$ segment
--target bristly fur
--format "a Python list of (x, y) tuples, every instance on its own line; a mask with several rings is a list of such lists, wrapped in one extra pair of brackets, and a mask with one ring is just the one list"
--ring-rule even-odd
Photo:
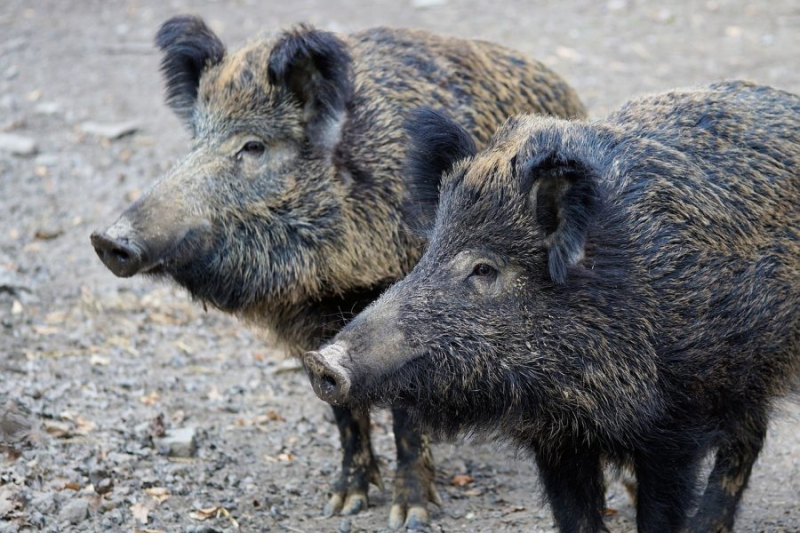
[(426, 235), (432, 230), (433, 220), (438, 203), (440, 183), (444, 173), (452, 170), (454, 165), (459, 161), (475, 155), (477, 148), (473, 139), (467, 131), (443, 112), (428, 108), (420, 108), (409, 113), (405, 123), (405, 128), (409, 138), (409, 146), (404, 172), (408, 181), (408, 189), (407, 198), (404, 204), (404, 217), (413, 231)]
[(157, 33), (155, 41), (157, 46), (163, 53), (161, 67), (166, 83), (167, 103), (184, 122), (190, 125), (192, 113), (197, 96), (199, 83), (203, 70), (220, 62), (224, 58), (225, 49), (221, 41), (198, 16), (176, 16), (163, 24)]
[[(350, 387), (340, 403), (406, 405), (423, 425), (448, 436), (464, 431), (501, 434), (533, 452), (560, 531), (603, 532), (603, 463), (631, 466), (637, 478), (637, 526), (642, 532), (732, 532), (738, 505), (764, 440), (774, 400), (791, 392), (800, 377), (800, 152), (800, 96), (745, 82), (725, 82), (688, 90), (677, 90), (633, 100), (602, 121), (583, 122), (531, 116), (507, 121), (484, 150), (442, 179), (436, 225), (426, 252), (410, 274), (389, 289), (336, 336), (333, 351), (346, 361)], [(700, 463), (711, 452), (716, 460), (702, 496), (697, 493)]]

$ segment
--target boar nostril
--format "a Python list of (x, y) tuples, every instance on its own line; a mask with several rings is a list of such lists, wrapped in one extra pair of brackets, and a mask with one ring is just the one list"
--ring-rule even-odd
[(321, 380), (326, 389), (328, 393), (332, 393), (338, 388), (338, 384), (335, 378), (328, 374), (324, 374), (321, 376)]
[(119, 262), (124, 264), (128, 262), (130, 258), (130, 254), (123, 249), (117, 248), (112, 251), (115, 259)]

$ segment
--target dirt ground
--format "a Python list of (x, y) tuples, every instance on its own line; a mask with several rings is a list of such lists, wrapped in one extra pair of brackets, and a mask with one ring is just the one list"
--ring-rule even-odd
[[(747, 78), (800, 93), (800, 4), (793, 0), (763, 2), (682, 0), (663, 4), (632, 0), (452, 1), (441, 0), (337, 2), (315, 1), (4, 0), (0, 5), (0, 133), (25, 136), (13, 155), (0, 135), (0, 445), (9, 451), (0, 462), (0, 533), (31, 529), (47, 531), (380, 531), (386, 528), (394, 463), (391, 427), (385, 414), (376, 415), (374, 445), (384, 460), (385, 493), (373, 488), (369, 511), (351, 518), (319, 518), (338, 465), (339, 441), (326, 405), (317, 400), (299, 368), (234, 320), (194, 304), (181, 290), (142, 279), (118, 280), (102, 266), (88, 243), (90, 231), (104, 227), (186, 149), (188, 137), (163, 103), (157, 56), (151, 41), (160, 23), (176, 13), (200, 13), (231, 47), (258, 33), (303, 20), (340, 32), (380, 25), (418, 27), (461, 36), (494, 40), (544, 60), (574, 84), (595, 117), (615, 107), (633, 95), (724, 78)], [(433, 512), (431, 531), (554, 531), (552, 517), (542, 501), (531, 460), (492, 444), (458, 443), (434, 447), (444, 507)], [(738, 532), (800, 532), (800, 406), (788, 402), (777, 412), (740, 513)], [(634, 511), (624, 490), (617, 482), (610, 487), (608, 526), (615, 532), (634, 531)], [(192, 458), (168, 457), (156, 436), (181, 428), (193, 428), (196, 452)], [(109, 126), (136, 132), (118, 138)]]

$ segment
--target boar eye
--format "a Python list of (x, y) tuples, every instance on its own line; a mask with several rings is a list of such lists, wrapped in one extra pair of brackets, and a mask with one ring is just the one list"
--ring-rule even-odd
[(241, 149), (239, 153), (245, 153), (254, 156), (258, 156), (264, 153), (266, 149), (265, 143), (258, 141), (247, 141)]
[(474, 268), (472, 272), (472, 276), (485, 277), (493, 276), (498, 272), (495, 268), (488, 264), (484, 263), (478, 263)]

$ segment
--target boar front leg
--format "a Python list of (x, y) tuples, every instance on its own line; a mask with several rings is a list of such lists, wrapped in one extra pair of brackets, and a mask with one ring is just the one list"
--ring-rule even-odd
[(340, 476), (333, 488), (331, 496), (324, 510), (325, 517), (340, 513), (344, 515), (355, 514), (368, 508), (368, 484), (373, 483), (382, 490), (383, 485), (377, 461), (371, 446), (370, 435), (370, 420), (368, 411), (356, 411), (341, 407), (332, 407), (340, 435), (343, 452), (342, 466)]
[(427, 502), (431, 502), (441, 506), (441, 500), (435, 486), (434, 477), (434, 462), (427, 437), (412, 423), (406, 410), (399, 408), (393, 408), (393, 423), (397, 454), (397, 466), (395, 480), (393, 501), (389, 521), (389, 528), (398, 529), (404, 526), (411, 529), (418, 528), (428, 523)]
[(634, 466), (638, 483), (637, 502), (637, 528), (640, 533), (672, 533), (683, 531), (686, 525), (688, 512), (694, 502), (695, 488), (702, 453), (700, 449), (687, 442), (681, 442), (666, 433), (661, 437), (661, 442), (653, 445), (646, 452), (640, 451), (634, 456)]
[(754, 413), (735, 424), (725, 433), (723, 442), (717, 450), (714, 467), (711, 473), (696, 516), (692, 519), (689, 530), (693, 533), (729, 533), (733, 531), (736, 510), (751, 473), (752, 467), (763, 445), (767, 430), (767, 416), (763, 413)]
[(600, 456), (596, 451), (582, 449), (570, 443), (557, 450), (537, 451), (535, 456), (547, 498), (551, 506), (560, 533), (597, 533), (606, 531), (603, 522), (603, 514), (605, 503), (604, 495), (605, 491)]

